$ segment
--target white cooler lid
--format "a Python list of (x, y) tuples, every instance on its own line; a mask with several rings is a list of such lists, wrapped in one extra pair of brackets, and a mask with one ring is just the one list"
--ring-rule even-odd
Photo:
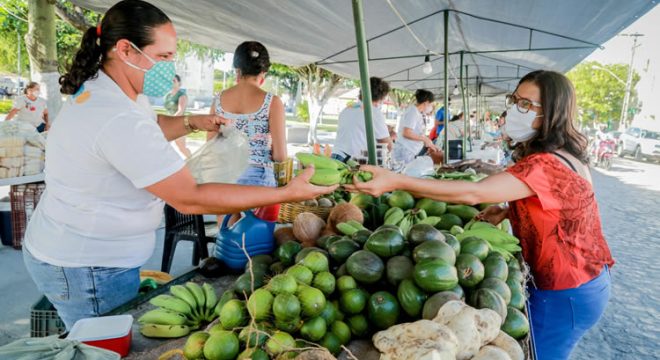
[(124, 337), (130, 332), (134, 318), (130, 315), (118, 315), (116, 316), (110, 316), (91, 318), (87, 318), (79, 320), (75, 323), (66, 339), (82, 341), (94, 341)]

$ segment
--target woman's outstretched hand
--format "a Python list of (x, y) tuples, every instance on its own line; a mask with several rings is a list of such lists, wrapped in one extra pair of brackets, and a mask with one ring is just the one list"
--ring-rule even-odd
[(331, 193), (337, 189), (338, 185), (328, 186), (319, 186), (311, 184), (309, 181), (314, 174), (314, 167), (308, 167), (300, 174), (292, 179), (282, 190), (286, 191), (287, 202), (298, 202), (313, 199), (325, 194)]
[(507, 217), (508, 213), (508, 207), (504, 208), (499, 205), (491, 205), (482, 211), (478, 213), (475, 217), (476, 220), (488, 222), (494, 225), (498, 225), (501, 222)]
[(397, 190), (397, 186), (403, 175), (397, 174), (381, 167), (369, 165), (360, 166), (360, 171), (364, 171), (372, 173), (373, 179), (367, 182), (361, 182), (355, 178), (353, 184), (343, 185), (347, 190), (353, 192), (362, 192), (374, 196), (379, 196), (386, 192)]

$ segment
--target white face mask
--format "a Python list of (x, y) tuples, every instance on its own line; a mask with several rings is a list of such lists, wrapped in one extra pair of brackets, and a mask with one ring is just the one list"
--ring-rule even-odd
[(40, 91), (32, 91), (32, 96), (35, 97), (39, 97), (40, 95)]
[(424, 113), (427, 114), (431, 113), (433, 110), (433, 105), (430, 104), (426, 106), (424, 110)]
[(528, 140), (535, 136), (539, 131), (531, 127), (536, 117), (539, 117), (536, 112), (531, 110), (524, 114), (520, 112), (512, 107), (512, 108), (508, 110), (503, 129), (504, 133), (515, 142), (523, 142)]

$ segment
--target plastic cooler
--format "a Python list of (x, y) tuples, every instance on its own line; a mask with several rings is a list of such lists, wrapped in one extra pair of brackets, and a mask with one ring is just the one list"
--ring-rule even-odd
[(82, 319), (77, 321), (72, 328), (67, 339), (80, 341), (88, 345), (98, 347), (118, 353), (122, 357), (126, 357), (129, 353), (131, 344), (133, 317), (130, 315), (119, 315), (115, 316), (110, 316)]
[[(228, 226), (229, 216), (225, 217), (216, 239), (216, 244), (214, 256), (223, 261), (230, 269), (242, 269), (248, 262), (245, 252), (252, 256), (271, 253), (275, 247), (273, 234), (275, 226), (274, 222), (266, 221), (257, 217), (250, 210), (242, 213), (243, 217), (230, 227)], [(245, 245), (245, 249), (243, 249), (243, 238)]]

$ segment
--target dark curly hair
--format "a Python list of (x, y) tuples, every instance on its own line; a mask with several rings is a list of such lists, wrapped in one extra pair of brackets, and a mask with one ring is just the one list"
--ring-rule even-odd
[(255, 41), (247, 41), (240, 44), (236, 49), (234, 53), (233, 64), (234, 68), (240, 70), (241, 76), (256, 76), (263, 72), (267, 72), (269, 69), (271, 64), (268, 52), (264, 45)]
[[(370, 86), (372, 102), (382, 101), (388, 94), (390, 90), (390, 85), (385, 81), (381, 78), (375, 77), (370, 77)], [(362, 95), (361, 90), (358, 96), (361, 101), (362, 99)]]
[(527, 141), (514, 145), (513, 159), (517, 161), (532, 154), (553, 152), (559, 149), (565, 150), (584, 164), (588, 163), (587, 151), (588, 143), (587, 138), (578, 131), (575, 126), (575, 121), (577, 113), (576, 97), (574, 87), (568, 78), (562, 74), (554, 71), (537, 70), (526, 75), (520, 80), (518, 85), (527, 82), (531, 82), (538, 86), (540, 90), (542, 109), (542, 124), (537, 135)]
[(431, 92), (427, 90), (421, 89), (417, 89), (414, 95), (415, 95), (416, 100), (417, 104), (421, 104), (425, 102), (433, 102), (434, 100), (434, 94)]
[(80, 47), (67, 73), (60, 77), (59, 81), (61, 94), (75, 94), (83, 83), (89, 79), (96, 77), (99, 70), (106, 59), (106, 55), (120, 39), (127, 39), (141, 49), (153, 43), (152, 28), (171, 22), (165, 13), (150, 3), (140, 0), (123, 0), (114, 5), (107, 11), (98, 27), (91, 27), (84, 32)]

